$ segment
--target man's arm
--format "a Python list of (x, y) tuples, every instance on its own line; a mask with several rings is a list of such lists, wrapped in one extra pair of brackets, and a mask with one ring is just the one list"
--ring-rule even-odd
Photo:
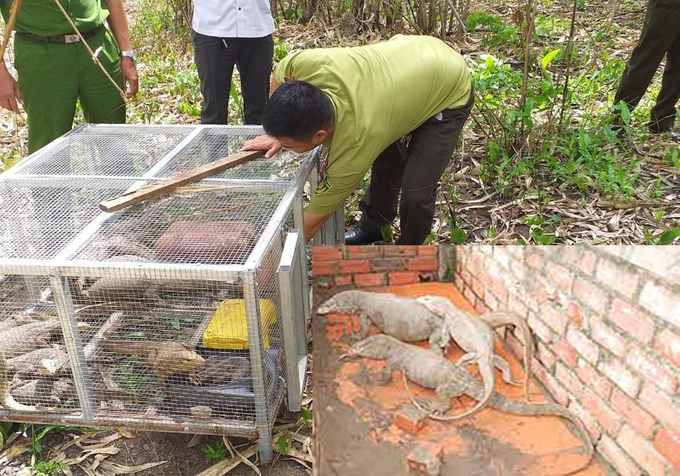
[(20, 113), (18, 104), (22, 102), (22, 96), (18, 84), (6, 67), (4, 60), (0, 58), (0, 107), (16, 113)]
[[(272, 158), (281, 148), (281, 143), (276, 139), (267, 135), (262, 135), (245, 142), (241, 150), (243, 151), (254, 150), (265, 150), (265, 158)], [(272, 73), (270, 81), (270, 97), (279, 85), (275, 78), (275, 73)]]
[[(4, 62), (4, 58), (0, 57), (0, 107), (16, 113), (20, 113), (18, 104), (22, 102), (21, 92), (17, 83), (13, 76), (9, 72)], [(0, 11), (0, 18), (6, 22), (10, 21), (9, 14), (6, 19), (4, 14)], [(0, 4), (11, 12), (11, 9), (9, 8), (4, 0), (0, 0)]]
[[(122, 0), (104, 0), (110, 13), (108, 23), (114, 36), (120, 50), (125, 51), (132, 49), (130, 39), (127, 19)], [(127, 97), (129, 98), (135, 95), (138, 91), (139, 81), (135, 63), (130, 57), (121, 57), (121, 69), (123, 78), (124, 86), (127, 92)]]
[(312, 213), (306, 213), (304, 217), (304, 227), (305, 239), (307, 242), (311, 241), (314, 236), (318, 231), (326, 220), (333, 215), (333, 213), (325, 214), (321, 215)]

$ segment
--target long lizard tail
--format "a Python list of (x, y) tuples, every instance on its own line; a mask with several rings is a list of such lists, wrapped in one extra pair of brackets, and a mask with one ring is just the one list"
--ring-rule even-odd
[(513, 325), (521, 330), (524, 340), (524, 368), (525, 372), (524, 387), (525, 396), (528, 403), (531, 401), (530, 390), (530, 380), (532, 372), (533, 346), (534, 345), (531, 331), (525, 319), (513, 312), (509, 311), (495, 311), (482, 314), (481, 318), (494, 328), (509, 325)]
[(589, 434), (580, 418), (574, 413), (566, 408), (552, 403), (531, 404), (508, 399), (498, 394), (494, 394), (489, 402), (489, 407), (508, 413), (529, 416), (556, 416), (561, 417), (573, 423), (585, 447), (587, 459), (582, 466), (566, 473), (562, 473), (562, 476), (566, 476), (577, 473), (589, 465), (593, 457), (594, 449), (592, 441)]
[(16, 402), (10, 393), (10, 387), (8, 365), (4, 352), (0, 351), (0, 404), (8, 410), (21, 411), (34, 411), (37, 409), (32, 406), (27, 406)]

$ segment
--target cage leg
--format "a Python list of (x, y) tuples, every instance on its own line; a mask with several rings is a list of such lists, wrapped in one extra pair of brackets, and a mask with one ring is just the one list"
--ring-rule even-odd
[(335, 222), (335, 239), (333, 244), (340, 245), (345, 245), (345, 216), (344, 218), (345, 203), (336, 211), (334, 216)]
[(263, 462), (269, 462), (273, 460), (273, 444), (271, 434), (268, 430), (267, 432), (260, 433), (259, 438), (259, 448), (260, 460)]
[(247, 323), (250, 356), (255, 408), (255, 421), (259, 437), (260, 458), (264, 461), (270, 461), (273, 456), (268, 410), (270, 405), (265, 381), (264, 352), (261, 337), (261, 327), (259, 313), (259, 304), (255, 276), (253, 272), (243, 274), (243, 284)]
[(76, 392), (79, 398), (84, 421), (92, 421), (94, 416), (95, 404), (92, 392), (92, 385), (85, 359), (83, 343), (77, 325), (75, 311), (66, 280), (62, 277), (55, 274), (49, 277), (60, 320), (65, 343), (69, 355)]

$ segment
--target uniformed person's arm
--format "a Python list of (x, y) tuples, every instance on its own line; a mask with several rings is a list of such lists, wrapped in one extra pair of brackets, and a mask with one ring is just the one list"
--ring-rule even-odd
[[(129, 33), (127, 19), (122, 0), (104, 0), (110, 14), (107, 21), (118, 45), (120, 51), (127, 51), (132, 50)], [(130, 57), (121, 57), (121, 68), (126, 94), (128, 98), (134, 96), (138, 91), (139, 81), (135, 63)]]
[[(21, 92), (16, 81), (9, 72), (4, 62), (4, 58), (0, 58), (0, 107), (4, 108), (16, 113), (20, 113), (18, 104), (22, 102)], [(4, 10), (0, 12), (0, 16), (6, 21), (9, 19), (5, 12), (10, 10), (7, 4), (4, 0), (0, 0), (0, 6)]]
[(16, 113), (20, 112), (18, 104), (22, 102), (21, 92), (16, 81), (9, 72), (6, 67), (4, 61), (0, 61), (0, 107), (4, 108)]
[(307, 242), (311, 240), (321, 227), (328, 218), (333, 215), (333, 213), (323, 214), (305, 213), (304, 218), (304, 227), (305, 239)]

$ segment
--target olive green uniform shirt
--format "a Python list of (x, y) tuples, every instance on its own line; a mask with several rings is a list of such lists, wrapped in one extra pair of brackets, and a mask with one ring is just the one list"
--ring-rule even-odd
[(335, 109), (335, 127), (331, 137), (323, 144), (330, 148), (326, 175), (309, 204), (308, 211), (317, 214), (329, 214), (338, 209), (365, 175), (379, 154), (392, 143), (419, 127), (428, 119), (443, 110), (463, 107), (469, 100), (471, 85), (470, 74), (462, 56), (441, 41), (432, 37), (396, 35), (388, 41), (362, 47), (346, 48), (311, 49), (292, 53), (281, 61), (274, 72), (277, 84), (283, 84), (286, 78), (310, 82), (328, 95)]
[[(53, 0), (22, 0), (15, 26), (16, 31), (26, 32), (41, 36), (50, 36), (74, 33), (73, 29)], [(61, 4), (69, 14), (79, 31), (88, 31), (102, 24), (108, 16), (108, 10), (102, 4), (102, 0), (59, 0)], [(11, 0), (0, 0), (0, 11), (7, 22), (9, 18)]]

